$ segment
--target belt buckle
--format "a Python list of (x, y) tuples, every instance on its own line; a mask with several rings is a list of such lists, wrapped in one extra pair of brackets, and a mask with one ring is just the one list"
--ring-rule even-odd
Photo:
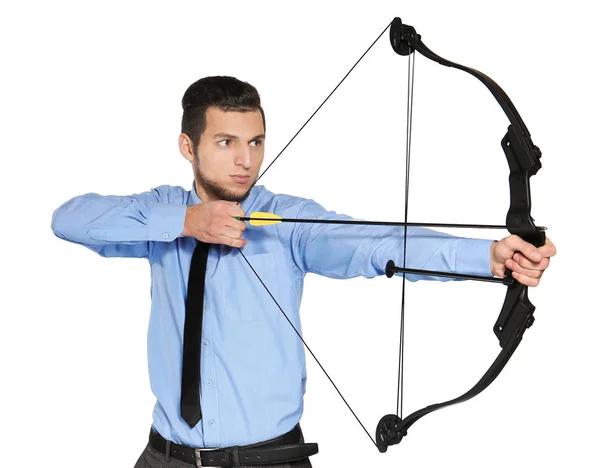
[(196, 463), (197, 468), (201, 468), (206, 465), (202, 465), (201, 454), (203, 452), (215, 451), (220, 450), (217, 448), (196, 448), (194, 449), (195, 453)]

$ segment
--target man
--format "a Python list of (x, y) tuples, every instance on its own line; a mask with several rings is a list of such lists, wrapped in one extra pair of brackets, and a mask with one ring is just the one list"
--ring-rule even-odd
[[(315, 447), (305, 443), (299, 426), (305, 388), (305, 358), (303, 345), (256, 277), (255, 270), (296, 328), (300, 330), (299, 308), (305, 273), (311, 272), (334, 278), (383, 275), (389, 258), (402, 264), (404, 228), (294, 223), (252, 228), (236, 218), (255, 211), (276, 213), (284, 217), (349, 219), (306, 199), (272, 193), (255, 183), (264, 157), (265, 119), (257, 89), (232, 77), (206, 77), (192, 84), (184, 94), (180, 153), (193, 165), (194, 183), (190, 191), (178, 186), (161, 185), (148, 192), (126, 196), (101, 196), (92, 192), (70, 199), (55, 211), (51, 225), (56, 236), (85, 246), (106, 257), (138, 257), (149, 259), (152, 275), (152, 302), (148, 338), (148, 358), (152, 392), (157, 396), (149, 442), (135, 467), (188, 467), (198, 465), (219, 466), (218, 456), (226, 458), (222, 466), (258, 466), (258, 456), (271, 467), (311, 467), (308, 456), (316, 453)], [(513, 235), (498, 241), (460, 238), (422, 228), (410, 228), (406, 267), (432, 270), (443, 269), (461, 273), (503, 276), (506, 267), (512, 269), (517, 282), (536, 287), (556, 250), (550, 241), (538, 249)], [(224, 451), (199, 451), (194, 448), (220, 448)], [(408, 275), (409, 279), (440, 279)], [(200, 332), (189, 325), (196, 319)]]

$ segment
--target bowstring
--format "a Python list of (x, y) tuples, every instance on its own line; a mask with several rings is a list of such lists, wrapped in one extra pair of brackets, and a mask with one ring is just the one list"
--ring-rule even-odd
[[(412, 141), (412, 124), (414, 88), (414, 74), (416, 53), (414, 51), (409, 55), (408, 66), (407, 107), (406, 125), (405, 172), (405, 193), (404, 222), (408, 223), (409, 180), (410, 182), (410, 161)], [(402, 419), (403, 415), (404, 387), (404, 368), (405, 346), (404, 338), (405, 326), (405, 307), (406, 273), (402, 273), (402, 292), (401, 303), (400, 326), (400, 339), (398, 363), (398, 380), (396, 402), (397, 402), (396, 415)], [(406, 268), (407, 238), (407, 225), (404, 226), (403, 250), (403, 268)]]
[[(339, 389), (310, 348), (295, 326), (289, 318), (255, 269), (253, 267), (240, 248), (237, 249), (264, 288), (300, 339), (309, 352), (315, 360), (335, 389), (373, 444), (377, 447), (376, 442), (345, 398)], [(361, 56), (335, 87), (291, 139), (277, 155), (274, 159), (261, 174), (257, 178), (245, 194), (244, 199), (259, 180), (272, 166), (275, 162), (294, 140), (315, 115), (323, 106), (331, 96), (340, 86), (359, 63), (389, 28), (392, 22), (390, 22)]]

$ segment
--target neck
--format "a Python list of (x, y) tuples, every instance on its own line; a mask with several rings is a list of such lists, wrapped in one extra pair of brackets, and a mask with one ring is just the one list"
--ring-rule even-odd
[(211, 195), (204, 187), (201, 182), (200, 183), (196, 177), (194, 182), (196, 193), (202, 202), (206, 202), (213, 201), (217, 200), (217, 198)]

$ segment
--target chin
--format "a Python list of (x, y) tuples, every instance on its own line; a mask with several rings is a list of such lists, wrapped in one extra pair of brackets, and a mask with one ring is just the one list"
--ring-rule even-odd
[(241, 202), (247, 198), (249, 188), (250, 188), (251, 184), (244, 184), (243, 189), (238, 185), (234, 188), (230, 188), (228, 187), (219, 194), (221, 199), (232, 202)]
[(243, 184), (227, 182), (220, 183), (211, 181), (205, 178), (200, 174), (204, 188), (215, 198), (218, 199), (233, 202), (240, 202), (247, 198), (248, 192), (255, 179), (250, 180), (246, 183)]

